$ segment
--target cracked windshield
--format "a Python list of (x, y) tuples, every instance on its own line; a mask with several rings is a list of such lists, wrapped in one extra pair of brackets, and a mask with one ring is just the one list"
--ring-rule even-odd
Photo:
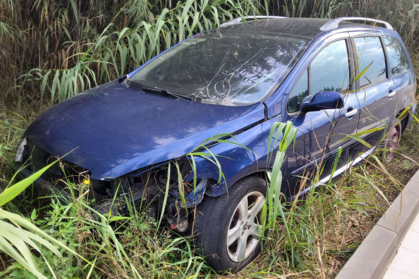
[[(140, 90), (144, 87), (148, 87), (166, 90), (178, 95), (187, 97), (193, 101), (205, 103), (232, 106), (249, 105), (263, 100), (265, 96), (273, 92), (283, 80), (302, 52), (308, 44), (308, 40), (287, 35), (281, 36), (262, 27), (259, 22), (250, 22), (242, 25), (231, 25), (197, 35), (153, 60), (133, 75), (127, 85), (131, 88)], [(243, 28), (251, 23), (253, 28)]]

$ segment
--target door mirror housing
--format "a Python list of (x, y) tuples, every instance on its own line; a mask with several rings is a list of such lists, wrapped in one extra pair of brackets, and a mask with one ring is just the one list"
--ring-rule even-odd
[(340, 93), (336, 92), (330, 92), (326, 91), (324, 92), (320, 92), (312, 96), (307, 96), (303, 101), (301, 105), (301, 110), (300, 108), (301, 113), (305, 113), (311, 111), (319, 111), (325, 109), (339, 109), (344, 107), (344, 101), (342, 98)]

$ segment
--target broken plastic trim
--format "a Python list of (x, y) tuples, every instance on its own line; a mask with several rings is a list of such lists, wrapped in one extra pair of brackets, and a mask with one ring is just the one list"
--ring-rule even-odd
[[(199, 181), (196, 187), (196, 189), (189, 193), (189, 195), (185, 197), (186, 203), (187, 208), (194, 207), (200, 203), (203, 200), (205, 192), (207, 188), (209, 179), (205, 178), (200, 180)], [(182, 202), (181, 204), (181, 208), (184, 208), (184, 204)]]
[[(203, 199), (207, 188), (209, 184), (210, 179), (208, 178), (197, 177), (196, 187), (185, 196), (186, 206), (187, 208), (194, 207), (200, 203)], [(169, 162), (167, 161), (155, 166), (150, 166), (130, 173), (125, 176), (128, 178), (134, 178), (142, 176), (147, 175), (148, 172), (158, 171), (165, 168)], [(170, 196), (175, 197), (178, 201), (182, 201), (177, 187), (170, 187), (169, 192)], [(189, 181), (189, 182), (193, 181), (190, 175), (194, 172), (191, 168), (186, 176), (184, 176), (184, 172), (182, 179), (184, 182)], [(179, 203), (181, 208), (185, 208), (185, 204), (181, 202)], [(186, 164), (190, 164), (189, 160), (185, 160), (181, 163)], [(175, 161), (181, 162), (185, 158), (183, 157)], [(159, 188), (164, 189), (166, 185), (161, 184)], [(176, 185), (176, 180), (172, 176), (170, 180), (175, 180), (174, 182)], [(177, 175), (182, 175), (182, 173), (178, 173)], [(188, 167), (186, 167), (187, 172)], [(114, 181), (118, 179), (117, 177)]]

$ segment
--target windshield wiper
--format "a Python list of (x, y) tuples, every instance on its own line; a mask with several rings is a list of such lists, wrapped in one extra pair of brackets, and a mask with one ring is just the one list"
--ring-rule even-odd
[(187, 96), (168, 91), (168, 90), (155, 87), (151, 87), (143, 86), (141, 84), (142, 91), (146, 91), (154, 93), (160, 93), (160, 94), (174, 97), (178, 99), (183, 99), (189, 101), (194, 101), (194, 98)]

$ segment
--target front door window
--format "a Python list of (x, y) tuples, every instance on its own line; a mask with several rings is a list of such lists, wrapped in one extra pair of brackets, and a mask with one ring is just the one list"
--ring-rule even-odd
[(349, 61), (346, 40), (340, 40), (329, 45), (322, 50), (311, 63), (310, 81), (311, 81), (310, 93), (313, 95), (319, 92), (328, 91), (341, 92), (347, 90), (349, 85)]

